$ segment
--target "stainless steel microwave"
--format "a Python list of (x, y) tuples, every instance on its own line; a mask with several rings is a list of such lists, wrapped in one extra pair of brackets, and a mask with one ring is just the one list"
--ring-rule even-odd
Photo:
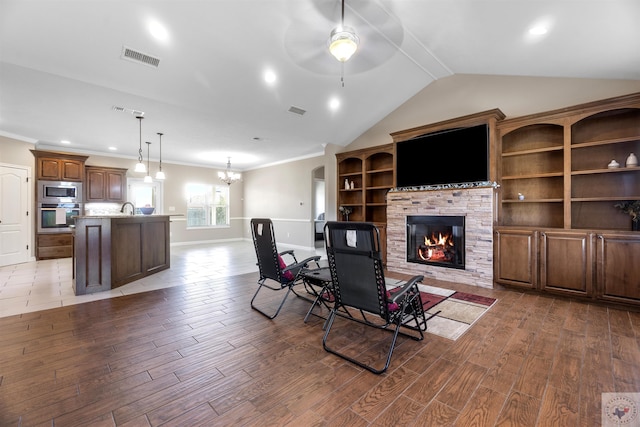
[(82, 182), (54, 181), (38, 181), (38, 203), (82, 203)]

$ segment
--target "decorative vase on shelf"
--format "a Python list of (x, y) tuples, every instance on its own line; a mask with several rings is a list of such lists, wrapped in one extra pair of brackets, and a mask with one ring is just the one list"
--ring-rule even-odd
[(350, 189), (350, 185), (348, 179), (345, 179), (344, 187), (345, 185), (345, 190), (349, 190)]
[(619, 163), (614, 159), (608, 164), (608, 168), (611, 169), (619, 168)]
[(638, 166), (638, 160), (634, 153), (630, 153), (626, 160), (626, 167), (634, 167)]

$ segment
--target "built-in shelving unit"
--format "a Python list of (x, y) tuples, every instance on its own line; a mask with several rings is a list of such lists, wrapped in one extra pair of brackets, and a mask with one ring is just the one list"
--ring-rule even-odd
[[(614, 206), (621, 201), (640, 200), (640, 166), (626, 166), (626, 159), (631, 153), (640, 154), (640, 93), (539, 114), (501, 121), (498, 125), (500, 145), (498, 181), (500, 185), (498, 211), (494, 235), (495, 253), (495, 280), (499, 283), (551, 292), (629, 304), (640, 305), (640, 266), (636, 261), (640, 253), (640, 233), (632, 230), (631, 216)], [(609, 168), (612, 159), (620, 163), (618, 168)]]
[[(640, 200), (640, 167), (626, 167), (625, 162), (630, 153), (640, 153), (640, 105), (634, 108), (622, 108), (600, 112), (581, 119), (571, 126), (571, 228), (589, 229), (596, 228), (615, 230), (629, 230), (630, 224), (629, 217), (614, 206), (617, 202), (627, 200)], [(610, 169), (606, 166), (614, 159), (620, 164), (619, 168)]]
[[(338, 169), (338, 208), (343, 207), (351, 209), (348, 219), (350, 221), (363, 221), (375, 223), (380, 230), (383, 256), (386, 261), (386, 248), (387, 194), (395, 185), (395, 144), (388, 144), (382, 146), (336, 154)], [(338, 209), (337, 216), (339, 220), (347, 220), (347, 216)]]
[(564, 214), (564, 129), (560, 124), (535, 123), (512, 129), (503, 135), (501, 161), (502, 180), (501, 221), (503, 225), (522, 225), (556, 227), (562, 227)]
[[(338, 170), (338, 207), (342, 206), (353, 209), (349, 216), (349, 221), (366, 221), (381, 224), (386, 224), (386, 195), (395, 185), (394, 143), (383, 146), (337, 154)], [(339, 211), (337, 219), (346, 220), (346, 216)]]

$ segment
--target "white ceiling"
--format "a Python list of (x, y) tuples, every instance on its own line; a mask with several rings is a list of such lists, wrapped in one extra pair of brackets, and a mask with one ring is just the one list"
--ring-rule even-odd
[[(151, 141), (151, 160), (158, 159), (158, 132), (163, 132), (162, 161), (221, 168), (230, 156), (233, 168), (240, 170), (321, 153), (327, 143), (344, 147), (434, 80), (455, 74), (471, 74), (640, 80), (640, 0), (346, 0), (345, 24), (353, 27), (361, 39), (360, 49), (344, 67), (344, 88), (341, 84), (341, 64), (327, 53), (326, 40), (340, 20), (340, 0), (0, 0), (0, 134), (37, 143), (38, 147), (135, 158), (139, 152), (139, 123), (133, 114), (113, 110), (113, 106), (145, 112), (142, 128), (143, 152), (146, 161), (146, 141)], [(161, 59), (157, 68), (121, 59), (123, 45)], [(155, 39), (146, 28), (152, 20), (162, 24), (169, 34), (166, 42)], [(531, 37), (527, 30), (539, 22), (548, 25), (547, 35)], [(262, 74), (269, 68), (278, 76), (274, 85), (265, 84)], [(331, 111), (327, 106), (332, 98), (340, 100), (339, 110)], [(302, 116), (288, 111), (293, 105), (306, 111)]]

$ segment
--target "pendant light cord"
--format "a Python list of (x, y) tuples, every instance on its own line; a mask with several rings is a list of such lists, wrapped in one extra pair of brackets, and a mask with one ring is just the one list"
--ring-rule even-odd
[(163, 133), (159, 133), (158, 131), (159, 139), (159, 144), (160, 142), (159, 150), (159, 171), (162, 171), (162, 137)]
[(150, 175), (150, 148), (151, 142), (146, 142), (148, 151), (147, 155), (148, 157), (148, 163), (147, 167), (148, 171), (147, 174)]
[(139, 163), (143, 163), (143, 155), (141, 143), (141, 122), (143, 118), (142, 116), (138, 116), (137, 118), (139, 121)]

